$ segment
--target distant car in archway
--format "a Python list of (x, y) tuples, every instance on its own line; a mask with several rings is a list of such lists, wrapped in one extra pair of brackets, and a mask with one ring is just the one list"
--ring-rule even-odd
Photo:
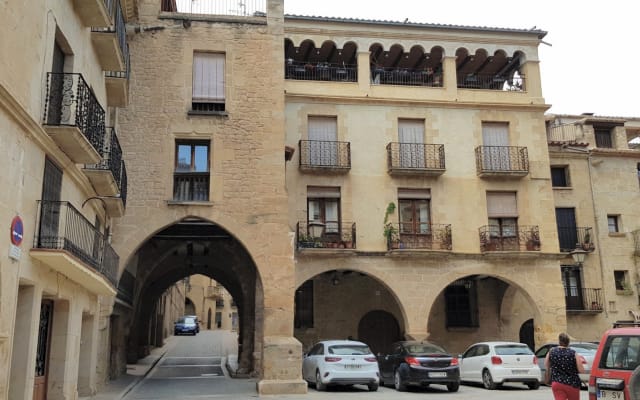
[(178, 318), (174, 325), (174, 335), (187, 334), (196, 335), (198, 330), (196, 320), (193, 316), (185, 316)]
[(200, 331), (200, 322), (199, 318), (195, 315), (185, 315), (185, 317), (189, 317), (194, 318), (196, 325), (196, 333), (199, 333)]

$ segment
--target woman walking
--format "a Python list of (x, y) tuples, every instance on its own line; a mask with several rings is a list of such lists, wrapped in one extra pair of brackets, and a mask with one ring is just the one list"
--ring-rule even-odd
[(565, 333), (560, 333), (559, 338), (559, 346), (552, 348), (548, 353), (545, 359), (545, 369), (550, 372), (552, 392), (555, 400), (580, 400), (580, 391), (581, 381), (578, 373), (584, 373), (584, 368), (580, 359), (574, 350), (568, 347), (570, 342), (569, 336)]

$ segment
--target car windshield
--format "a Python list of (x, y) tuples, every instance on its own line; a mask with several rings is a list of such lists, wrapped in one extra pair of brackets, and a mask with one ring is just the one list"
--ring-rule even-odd
[(497, 355), (531, 355), (534, 353), (525, 345), (499, 345), (495, 347), (495, 351)]
[(406, 350), (411, 354), (443, 354), (447, 352), (443, 349), (433, 344), (414, 344), (406, 346)]
[(328, 351), (329, 354), (342, 355), (366, 355), (371, 354), (369, 347), (365, 345), (361, 345), (353, 344), (354, 345), (346, 344), (341, 345), (335, 345), (329, 346)]
[(182, 324), (195, 324), (194, 318), (188, 317), (182, 317), (178, 319), (177, 323)]
[(634, 336), (610, 336), (605, 344), (600, 361), (600, 368), (607, 369), (612, 369), (633, 370), (640, 365), (640, 337)]

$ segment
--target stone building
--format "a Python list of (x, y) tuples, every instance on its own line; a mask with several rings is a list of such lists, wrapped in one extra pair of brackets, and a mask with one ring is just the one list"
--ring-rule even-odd
[(0, 142), (6, 154), (2, 184), (15, 190), (0, 193), (0, 218), (17, 236), (0, 238), (0, 372), (0, 397), (65, 399), (90, 394), (171, 335), (176, 316), (194, 312), (204, 329), (223, 328), (238, 329), (238, 371), (257, 375), (260, 394), (306, 392), (300, 372), (302, 353), (319, 339), (355, 337), (366, 342), (378, 353), (400, 338), (430, 339), (457, 353), (478, 340), (498, 339), (524, 341), (533, 347), (556, 338), (564, 330), (583, 340), (597, 340), (603, 329), (637, 309), (636, 237), (638, 216), (633, 206), (638, 190), (638, 119), (586, 116), (546, 116), (537, 50), (545, 31), (295, 16), (285, 16), (283, 0), (239, 4), (238, 9), (214, 8), (221, 2), (160, 0), (56, 1), (28, 7), (13, 1), (2, 14), (0, 98)]

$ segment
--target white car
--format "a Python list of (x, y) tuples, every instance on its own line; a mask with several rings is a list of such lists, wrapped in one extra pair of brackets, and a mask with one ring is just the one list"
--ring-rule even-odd
[(482, 383), (486, 389), (493, 390), (499, 385), (508, 382), (518, 382), (526, 384), (530, 389), (535, 390), (539, 388), (541, 381), (541, 371), (538, 365), (538, 360), (528, 346), (522, 343), (510, 342), (483, 342), (474, 344), (467, 349), (459, 359), (460, 377), (461, 381)]
[[(598, 346), (597, 344), (586, 342), (571, 342), (569, 347), (576, 351), (586, 372), (579, 374), (582, 383), (586, 386), (588, 383), (592, 365)], [(538, 349), (535, 354), (538, 359), (538, 363), (542, 374), (544, 375), (545, 370), (544, 361), (549, 350), (557, 345), (557, 343), (547, 343)]]
[(325, 390), (328, 385), (347, 385), (362, 384), (368, 386), (369, 391), (375, 391), (379, 388), (380, 377), (377, 359), (366, 344), (361, 342), (348, 340), (333, 340), (319, 342), (313, 346), (309, 352), (305, 354), (302, 365), (302, 371), (303, 377), (307, 382), (315, 384), (316, 390), (320, 391)]

